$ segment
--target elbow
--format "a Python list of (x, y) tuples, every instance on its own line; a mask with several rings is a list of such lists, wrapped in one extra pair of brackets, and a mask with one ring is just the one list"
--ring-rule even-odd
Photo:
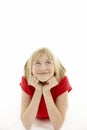
[(21, 121), (23, 125), (26, 130), (30, 130), (31, 127), (30, 127), (28, 122), (25, 120), (23, 116), (20, 116)]
[(62, 117), (61, 122), (62, 126), (65, 121), (65, 117)]
[(64, 114), (61, 114), (60, 119), (60, 126), (61, 128), (63, 124), (64, 124), (66, 116), (66, 114), (62, 115)]
[(65, 121), (65, 117), (62, 117), (60, 123), (60, 129), (62, 127)]
[(20, 119), (22, 123), (23, 124), (24, 124), (24, 120), (22, 115), (20, 115)]
[(20, 116), (20, 119), (25, 129), (27, 126), (27, 125), (23, 117), (24, 116)]
[(57, 121), (57, 122), (54, 127), (54, 130), (60, 130), (64, 123), (65, 119), (63, 118), (62, 117), (60, 121)]

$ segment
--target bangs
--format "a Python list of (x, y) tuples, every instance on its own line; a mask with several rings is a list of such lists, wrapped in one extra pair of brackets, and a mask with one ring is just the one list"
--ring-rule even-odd
[(53, 57), (51, 53), (48, 49), (42, 48), (44, 49), (40, 49), (40, 50), (35, 52), (33, 55), (33, 61), (37, 60), (38, 59), (43, 55), (47, 55), (47, 58), (48, 56), (50, 60), (53, 60)]

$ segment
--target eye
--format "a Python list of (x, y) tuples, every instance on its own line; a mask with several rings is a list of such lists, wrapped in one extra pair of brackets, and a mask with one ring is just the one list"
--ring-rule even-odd
[(36, 60), (35, 65), (40, 65), (41, 64), (38, 60), (37, 62)]
[(47, 66), (49, 64), (51, 64), (51, 61), (46, 61)]

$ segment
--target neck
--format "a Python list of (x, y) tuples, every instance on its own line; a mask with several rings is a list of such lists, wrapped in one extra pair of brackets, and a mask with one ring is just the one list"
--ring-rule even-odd
[(40, 84), (43, 86), (48, 84), (48, 82), (47, 81), (43, 82), (39, 81), (39, 85)]

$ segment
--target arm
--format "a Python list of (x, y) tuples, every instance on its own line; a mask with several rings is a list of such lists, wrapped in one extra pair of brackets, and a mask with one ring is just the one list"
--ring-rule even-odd
[[(67, 108), (68, 100), (68, 92), (67, 91), (59, 96), (58, 98), (57, 96), (56, 104), (54, 103), (50, 90), (51, 89), (53, 85), (51, 84), (56, 83), (54, 78), (53, 80), (52, 78), (52, 82), (49, 83), (49, 85), (44, 87), (43, 92), (44, 97), (46, 104), (49, 116), (50, 119), (53, 125), (54, 129), (55, 130), (59, 130), (62, 126), (64, 122), (66, 112)], [(54, 79), (54, 83), (53, 81)]]
[[(35, 121), (33, 120), (35, 120), (39, 105), (42, 94), (42, 90), (41, 90), (39, 85), (37, 85), (37, 86), (33, 96), (32, 99), (31, 101), (31, 99), (29, 95), (28, 95), (24, 92), (22, 92), (22, 96), (21, 111), (21, 119), (23, 124), (26, 129), (26, 130), (30, 130), (31, 127), (33, 122)], [(37, 84), (37, 81), (33, 82), (35, 83), (36, 82)], [(34, 84), (35, 85), (36, 87), (36, 84)]]

